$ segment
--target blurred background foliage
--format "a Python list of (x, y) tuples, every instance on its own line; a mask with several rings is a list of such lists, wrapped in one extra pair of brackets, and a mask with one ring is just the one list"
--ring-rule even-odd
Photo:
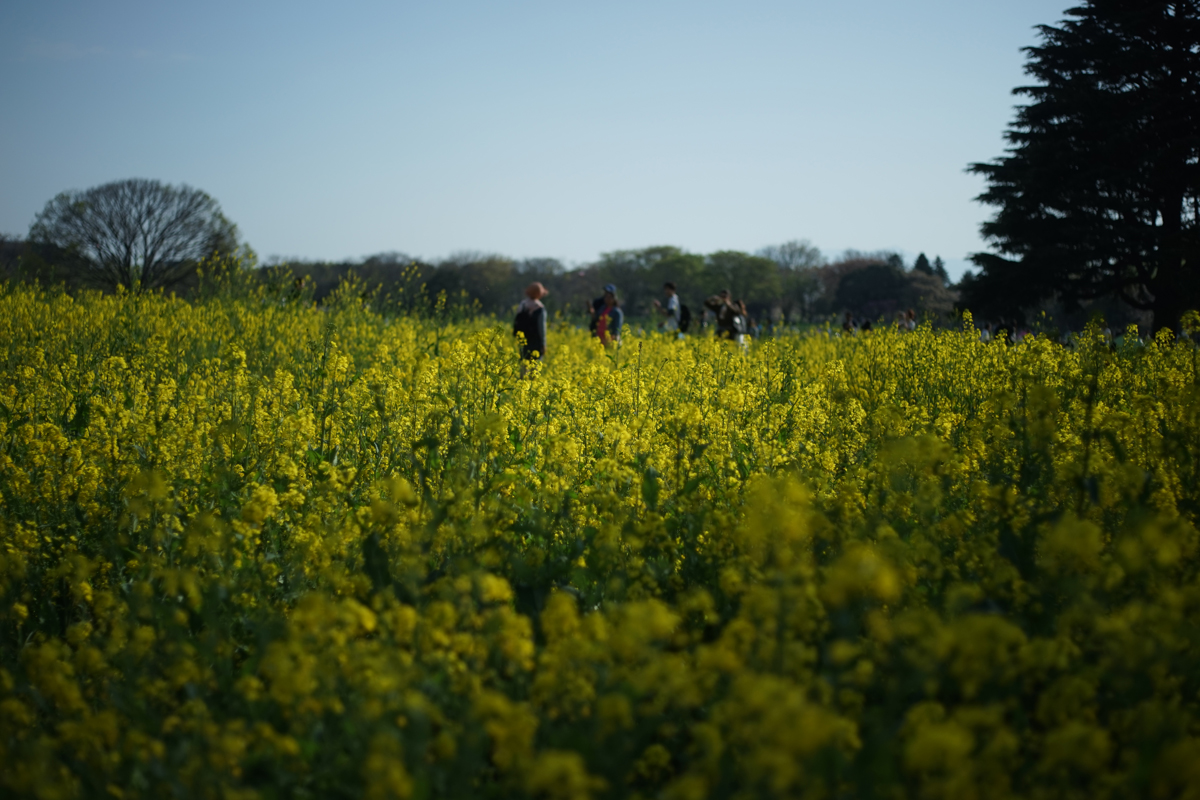
[[(670, 245), (605, 253), (594, 263), (568, 266), (553, 258), (514, 259), (497, 254), (461, 252), (431, 263), (392, 251), (342, 263), (276, 259), (260, 265), (254, 252), (242, 244), (241, 261), (267, 286), (301, 279), (310, 299), (321, 303), (351, 276), (365, 290), (412, 314), (432, 309), (440, 302), (478, 312), (507, 316), (513, 312), (528, 282), (541, 281), (549, 290), (552, 307), (578, 319), (607, 283), (615, 284), (627, 316), (648, 321), (653, 317), (652, 299), (662, 300), (663, 282), (674, 281), (683, 302), (698, 316), (707, 297), (724, 289), (745, 302), (752, 316), (763, 322), (792, 325), (815, 322), (849, 311), (859, 318), (881, 319), (912, 308), (924, 316), (944, 323), (952, 317), (958, 295), (939, 259), (931, 263), (922, 253), (909, 265), (896, 253), (847, 251), (832, 261), (803, 239), (749, 253), (729, 250), (704, 255), (691, 253)], [(72, 260), (52, 246), (10, 239), (0, 242), (0, 269), (11, 279), (33, 279), (45, 285), (62, 284), (73, 290), (95, 286), (70, 266)], [(170, 288), (188, 298), (199, 288), (193, 272)]]

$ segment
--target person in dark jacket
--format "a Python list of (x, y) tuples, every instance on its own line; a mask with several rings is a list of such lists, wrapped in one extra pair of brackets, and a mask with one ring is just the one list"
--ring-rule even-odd
[(541, 282), (534, 282), (525, 288), (525, 297), (521, 302), (513, 324), (513, 335), (524, 334), (524, 340), (522, 344), (521, 356), (524, 361), (540, 360), (545, 356), (547, 348), (546, 337), (546, 310), (541, 300), (549, 294)]
[(744, 325), (744, 321), (739, 323), (739, 317), (741, 313), (741, 307), (731, 299), (730, 291), (727, 288), (705, 300), (705, 306), (714, 313), (716, 324), (716, 337), (734, 340), (738, 340), (739, 332), (738, 328), (739, 324)]
[(615, 285), (607, 283), (603, 290), (603, 295), (592, 302), (592, 315), (589, 327), (595, 337), (600, 339), (603, 344), (619, 343), (621, 329), (623, 322), (623, 312), (620, 308)]

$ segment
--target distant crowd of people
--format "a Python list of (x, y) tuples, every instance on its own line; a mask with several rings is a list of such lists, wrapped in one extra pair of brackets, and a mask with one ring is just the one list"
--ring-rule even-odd
[[(729, 290), (723, 290), (706, 299), (698, 321), (701, 332), (712, 325), (716, 336), (745, 346), (747, 334), (760, 335), (764, 329), (755, 324), (742, 300), (733, 298)], [(526, 362), (541, 360), (547, 353), (547, 311), (542, 301), (549, 293), (541, 282), (533, 282), (527, 286), (513, 323), (513, 336), (522, 335), (521, 358)], [(589, 330), (605, 347), (619, 344), (625, 319), (615, 284), (605, 284), (600, 295), (588, 304)], [(675, 283), (669, 281), (663, 284), (664, 300), (652, 300), (655, 314), (660, 317), (657, 328), (681, 339), (692, 330), (693, 320), (691, 310), (679, 297)], [(980, 324), (980, 341), (988, 342), (1001, 335), (1013, 343), (1019, 342), (1030, 332), (1007, 319)], [(847, 310), (841, 326), (844, 334), (871, 331), (872, 319), (856, 316)], [(894, 326), (899, 331), (915, 331), (918, 327), (916, 311), (911, 308), (896, 312)], [(1115, 347), (1126, 339), (1124, 332), (1115, 336), (1105, 328), (1106, 339)], [(1071, 344), (1074, 335), (1067, 331), (1059, 339), (1064, 344)]]
[[(528, 285), (513, 322), (513, 336), (523, 336), (521, 356), (526, 362), (541, 359), (547, 354), (546, 325), (546, 308), (542, 301), (549, 293), (540, 281)], [(716, 336), (744, 345), (747, 333), (754, 329), (744, 301), (733, 298), (728, 289), (706, 298), (700, 320), (701, 329), (708, 328), (710, 312)], [(615, 284), (606, 284), (601, 294), (589, 304), (589, 331), (606, 346), (619, 344), (624, 317)], [(691, 330), (693, 318), (690, 308), (680, 300), (675, 283), (669, 281), (663, 284), (664, 301), (656, 298), (652, 301), (656, 314), (661, 317), (657, 327), (664, 332), (682, 338)]]

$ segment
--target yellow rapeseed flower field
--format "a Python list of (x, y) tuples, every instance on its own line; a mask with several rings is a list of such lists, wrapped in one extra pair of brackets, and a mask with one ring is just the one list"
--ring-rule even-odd
[(525, 379), (506, 325), (381, 317), (349, 289), (321, 309), (261, 291), (186, 302), (150, 293), (77, 296), (3, 284), (0, 304), (0, 792), (9, 797), (279, 798), (598, 797), (1005, 798), (1200, 797), (1200, 357), (1191, 342), (1128, 343), (1115, 350), (1093, 332), (1067, 348), (1041, 338), (982, 344), (972, 331), (790, 336), (739, 347), (710, 339), (628, 335), (619, 349), (605, 350), (577, 329), (551, 326), (549, 359)]

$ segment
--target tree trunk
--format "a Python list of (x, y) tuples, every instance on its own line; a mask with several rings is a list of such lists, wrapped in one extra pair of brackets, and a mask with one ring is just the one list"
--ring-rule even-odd
[(1155, 334), (1164, 329), (1169, 328), (1178, 332), (1180, 328), (1180, 320), (1184, 312), (1200, 306), (1200, 295), (1197, 291), (1197, 278), (1200, 271), (1184, 256), (1178, 255), (1174, 258), (1160, 263), (1157, 279), (1152, 287), (1154, 298), (1151, 309), (1153, 316), (1152, 328)]
[(1189, 310), (1183, 294), (1178, 291), (1165, 290), (1157, 292), (1152, 308), (1153, 320), (1152, 327), (1155, 334), (1164, 328), (1168, 328), (1178, 332), (1180, 319), (1185, 311)]
[[(1166, 328), (1178, 331), (1180, 319), (1189, 301), (1193, 296), (1189, 293), (1188, 268), (1183, 245), (1183, 204), (1184, 192), (1182, 186), (1172, 185), (1165, 188), (1160, 205), (1162, 221), (1157, 273), (1152, 290), (1154, 295), (1152, 328), (1155, 334)], [(1173, 174), (1170, 179), (1173, 183), (1176, 179)]]

